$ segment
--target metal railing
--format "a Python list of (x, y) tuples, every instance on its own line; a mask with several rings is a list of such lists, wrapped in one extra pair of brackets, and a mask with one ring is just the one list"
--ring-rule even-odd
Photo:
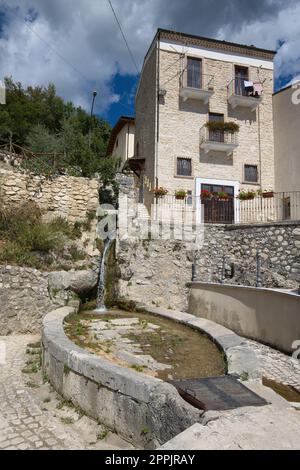
[(242, 223), (278, 222), (292, 220), (300, 220), (300, 191), (296, 191), (292, 192), (281, 192), (275, 193), (271, 192), (265, 195), (255, 197), (254, 199), (246, 200), (238, 200), (237, 210), (238, 220), (241, 224)]
[(250, 200), (241, 200), (236, 197), (232, 197), (224, 200), (215, 196), (210, 199), (187, 195), (184, 199), (177, 199), (175, 195), (168, 194), (161, 197), (153, 197), (152, 204), (152, 212), (151, 216), (156, 220), (166, 221), (171, 220), (183, 222), (193, 220), (199, 223), (201, 222), (213, 224), (248, 224), (267, 223), (287, 221), (295, 221), (300, 220), (300, 191), (288, 192), (270, 193), (264, 196), (258, 196)]
[[(247, 79), (239, 77), (235, 77), (229, 82), (228, 87), (228, 96), (241, 96), (258, 98), (261, 96), (260, 95), (256, 93), (253, 89), (245, 87), (245, 81), (247, 81)], [(259, 79), (258, 81), (253, 83), (259, 83)]]
[(233, 132), (214, 130), (209, 130), (209, 129), (205, 124), (200, 130), (199, 135), (200, 133), (200, 146), (204, 143), (219, 143), (233, 145), (231, 144), (237, 145), (238, 143), (238, 134), (237, 132)]
[(199, 70), (192, 66), (187, 66), (184, 72), (182, 86), (195, 89), (202, 90), (213, 91), (214, 87), (214, 76), (212, 75), (202, 74)]

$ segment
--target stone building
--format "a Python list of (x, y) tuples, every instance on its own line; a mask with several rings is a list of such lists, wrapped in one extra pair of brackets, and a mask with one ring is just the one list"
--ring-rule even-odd
[(160, 187), (167, 189), (170, 196), (179, 190), (184, 190), (192, 203), (194, 196), (200, 196), (203, 191), (221, 194), (225, 192), (230, 198), (232, 214), (237, 213), (234, 206), (239, 203), (236, 197), (241, 189), (250, 190), (274, 190), (274, 147), (272, 102), (273, 86), (273, 63), (275, 52), (258, 48), (159, 29), (146, 55), (136, 96), (135, 164), (138, 158), (141, 185), (140, 200), (149, 206), (153, 199), (153, 189)]
[[(299, 134), (300, 124), (300, 80), (293, 85), (287, 87), (274, 94), (273, 98), (274, 120), (275, 167), (275, 187), (276, 191), (283, 192), (300, 191), (300, 138)], [(298, 198), (298, 204), (300, 204), (300, 195)]]
[(106, 156), (111, 156), (111, 155), (119, 157), (121, 160), (121, 166), (123, 166), (126, 161), (134, 156), (134, 148), (135, 126), (135, 119), (132, 117), (122, 115), (112, 130), (110, 138), (108, 144), (106, 152)]

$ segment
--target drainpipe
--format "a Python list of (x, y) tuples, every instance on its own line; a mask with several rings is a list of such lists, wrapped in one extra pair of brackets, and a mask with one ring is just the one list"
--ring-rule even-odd
[(161, 33), (159, 31), (158, 35), (157, 44), (157, 73), (156, 94), (156, 134), (155, 155), (155, 185), (157, 189), (159, 183), (158, 176), (158, 156), (159, 134), (159, 126), (160, 122), (159, 107), (159, 98), (160, 76), (160, 37)]

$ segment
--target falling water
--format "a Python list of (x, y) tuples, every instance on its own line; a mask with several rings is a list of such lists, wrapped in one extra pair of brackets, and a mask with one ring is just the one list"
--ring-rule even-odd
[(99, 312), (105, 312), (106, 310), (105, 301), (104, 303), (105, 289), (106, 269), (105, 263), (107, 255), (108, 252), (112, 242), (111, 238), (107, 238), (104, 245), (104, 248), (101, 260), (100, 266), (99, 279), (97, 297), (96, 311)]

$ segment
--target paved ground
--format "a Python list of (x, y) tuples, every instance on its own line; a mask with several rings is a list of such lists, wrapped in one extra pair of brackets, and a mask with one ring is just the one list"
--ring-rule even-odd
[(6, 364), (0, 366), (0, 449), (18, 449), (22, 450), (29, 449), (129, 449), (133, 447), (115, 434), (109, 432), (103, 427), (85, 416), (81, 416), (74, 408), (65, 403), (47, 383), (43, 383), (43, 379), (40, 370), (32, 373), (37, 367), (39, 357), (36, 349), (27, 348), (28, 344), (36, 342), (39, 337), (28, 336), (18, 336), (0, 337), (0, 344), (3, 340), (6, 345)]
[(260, 362), (262, 375), (267, 378), (286, 385), (290, 385), (300, 392), (300, 361), (277, 351), (269, 347), (254, 341), (247, 340), (248, 345), (254, 350), (258, 357)]
[[(131, 445), (92, 420), (81, 414), (58, 396), (48, 383), (44, 383), (39, 366), (39, 349), (27, 345), (38, 341), (38, 336), (18, 336), (0, 337), (0, 343), (5, 342), (7, 355), (5, 365), (0, 365), (0, 449), (132, 449)], [(236, 410), (217, 419), (213, 418), (206, 426), (199, 426), (192, 430), (190, 445), (199, 446), (199, 431), (201, 435), (201, 448), (220, 448), (222, 442), (222, 448), (256, 448), (265, 447), (276, 448), (282, 436), (286, 434), (286, 448), (295, 446), (294, 434), (299, 435), (300, 423), (300, 411), (289, 408), (285, 405), (275, 408), (271, 406), (249, 410), (245, 409)], [(252, 341), (247, 341), (261, 359), (263, 375), (269, 378), (300, 389), (300, 363), (272, 349)], [(276, 430), (270, 434), (269, 429), (277, 422)], [(260, 428), (258, 423), (263, 423)]]

